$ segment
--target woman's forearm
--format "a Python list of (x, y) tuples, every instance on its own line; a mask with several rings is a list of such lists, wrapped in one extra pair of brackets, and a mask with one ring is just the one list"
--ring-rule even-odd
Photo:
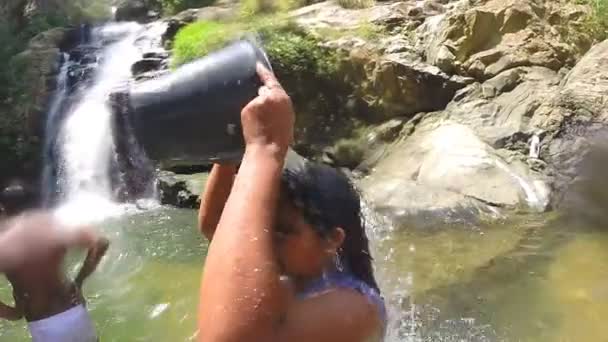
[(225, 165), (215, 164), (212, 169), (206, 183), (205, 188), (201, 196), (201, 202), (199, 210), (198, 223), (200, 231), (210, 242), (213, 236), (220, 219), (223, 210), (233, 185), (237, 167), (234, 165)]
[(273, 251), (273, 227), (279, 194), (280, 179), (285, 153), (272, 146), (261, 145), (247, 149), (233, 188), (223, 212), (208, 254), (201, 288), (199, 313), (200, 341), (255, 341), (262, 340), (271, 334), (284, 310), (286, 296), (279, 279), (279, 268)]

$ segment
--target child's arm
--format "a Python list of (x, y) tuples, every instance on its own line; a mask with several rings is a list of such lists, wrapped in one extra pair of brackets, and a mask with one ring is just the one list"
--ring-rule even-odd
[(226, 202), (230, 194), (238, 166), (225, 164), (215, 164), (212, 169), (201, 197), (201, 204), (199, 209), (198, 224), (200, 231), (210, 242), (214, 234), (224, 208)]
[(87, 278), (94, 272), (102, 258), (105, 254), (109, 246), (109, 240), (103, 237), (99, 237), (96, 242), (93, 246), (89, 248), (86, 258), (76, 278), (75, 279), (75, 283), (78, 288), (81, 288), (85, 279)]

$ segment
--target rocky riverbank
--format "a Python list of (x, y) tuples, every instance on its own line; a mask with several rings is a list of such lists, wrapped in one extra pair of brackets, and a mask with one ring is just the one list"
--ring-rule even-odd
[[(481, 217), (495, 217), (513, 210), (546, 211), (558, 207), (565, 189), (578, 173), (578, 167), (595, 132), (604, 128), (607, 115), (605, 93), (608, 87), (607, 42), (601, 43), (584, 26), (592, 8), (569, 1), (517, 0), (464, 1), (407, 1), (380, 1), (368, 9), (345, 9), (331, 0), (292, 10), (287, 17), (320, 48), (330, 52), (335, 61), (326, 77), (339, 86), (322, 94), (300, 91), (297, 87), (315, 87), (301, 81), (312, 71), (301, 65), (285, 66), (273, 56), (298, 110), (297, 150), (305, 156), (350, 169), (367, 197), (377, 208), (398, 221), (414, 219), (450, 221), (475, 220)], [(161, 19), (167, 29), (161, 35), (166, 51), (149, 52), (131, 68), (137, 80), (150, 79), (169, 70), (173, 40), (177, 31), (190, 23), (202, 20), (224, 22), (238, 20), (238, 9), (233, 2), (220, 2), (213, 6), (188, 10), (172, 17)], [(195, 208), (200, 188), (189, 190), (188, 181), (175, 181), (178, 176), (160, 173), (158, 185), (164, 203)], [(155, 13), (150, 9), (140, 9), (133, 18), (124, 10), (124, 20), (149, 20)], [(57, 63), (58, 50), (43, 48), (50, 53), (41, 65)], [(281, 48), (289, 48), (289, 40), (284, 40)], [(41, 69), (41, 75), (53, 75)], [(49, 32), (42, 37), (55, 36)]]

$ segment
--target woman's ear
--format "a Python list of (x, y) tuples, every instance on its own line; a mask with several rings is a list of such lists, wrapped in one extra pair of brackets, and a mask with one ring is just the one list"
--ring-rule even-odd
[(329, 245), (329, 247), (332, 251), (334, 253), (339, 250), (343, 243), (345, 238), (345, 233), (344, 229), (340, 227), (335, 227), (332, 231), (328, 239)]

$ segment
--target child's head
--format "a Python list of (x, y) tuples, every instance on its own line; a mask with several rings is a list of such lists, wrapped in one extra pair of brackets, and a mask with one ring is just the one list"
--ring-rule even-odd
[(281, 195), (276, 226), (279, 258), (287, 274), (300, 278), (314, 278), (320, 276), (328, 266), (337, 264), (338, 269), (344, 268), (373, 288), (377, 289), (372, 269), (367, 237), (362, 222), (359, 194), (346, 176), (336, 169), (324, 165), (306, 162), (286, 169), (282, 175)]

